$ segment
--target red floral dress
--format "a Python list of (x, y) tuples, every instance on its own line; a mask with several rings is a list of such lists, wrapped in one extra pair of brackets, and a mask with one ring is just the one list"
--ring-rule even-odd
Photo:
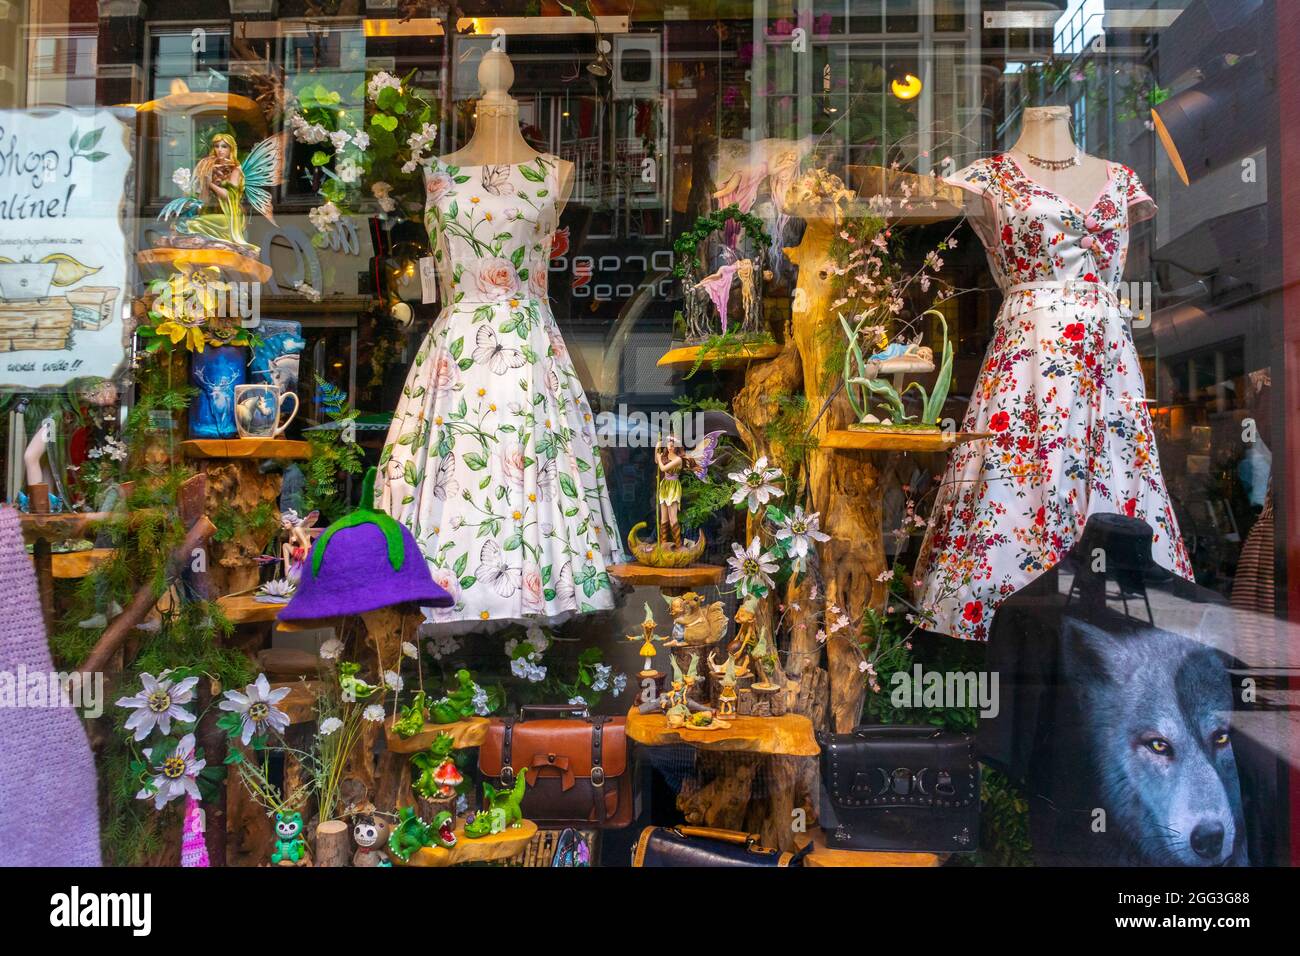
[(1010, 155), (975, 161), (948, 180), (984, 198), (984, 215), (973, 217), (1004, 298), (962, 428), (994, 435), (958, 448), (949, 460), (917, 566), (918, 600), (928, 629), (963, 639), (986, 640), (998, 604), (1061, 560), (1093, 513), (1122, 513), (1145, 520), (1154, 530), (1153, 557), (1159, 564), (1190, 579), (1191, 569), (1162, 477), (1139, 362), (1124, 309), (1115, 291), (1124, 270), (1130, 226), (1154, 215), (1155, 205), (1131, 168), (1110, 163), (1106, 186), (1087, 211), (1032, 180)]

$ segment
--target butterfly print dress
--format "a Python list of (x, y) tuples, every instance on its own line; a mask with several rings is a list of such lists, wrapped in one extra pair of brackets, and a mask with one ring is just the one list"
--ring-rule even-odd
[(962, 639), (985, 640), (997, 605), (1061, 560), (1093, 513), (1123, 513), (1146, 521), (1154, 531), (1153, 559), (1162, 566), (1190, 579), (1191, 568), (1162, 476), (1140, 368), (1125, 309), (1115, 291), (1124, 271), (1130, 226), (1155, 214), (1154, 203), (1130, 168), (1110, 163), (1105, 188), (1086, 211), (1034, 181), (1009, 154), (975, 162), (948, 179), (983, 199), (983, 213), (972, 218), (1004, 298), (962, 429), (993, 434), (991, 438), (964, 445), (951, 454), (917, 566), (918, 599), (929, 629)]
[(527, 164), (459, 167), (437, 163), (426, 170), (426, 224), (431, 235), (444, 308), (414, 358), (381, 456), (377, 503), (413, 532), (437, 582), (455, 598), (454, 607), (430, 610), (433, 621), (558, 620), (573, 613), (613, 607), (608, 567), (623, 558), (597, 441), (593, 416), (548, 303), (547, 271), (557, 219), (557, 162), (546, 155)]

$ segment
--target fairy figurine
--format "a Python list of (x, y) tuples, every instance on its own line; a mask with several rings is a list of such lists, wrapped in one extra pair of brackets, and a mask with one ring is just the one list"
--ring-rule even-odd
[(682, 499), (681, 474), (685, 469), (701, 480), (705, 480), (724, 431), (720, 430), (708, 434), (691, 450), (684, 449), (675, 436), (669, 434), (660, 438), (655, 447), (655, 463), (658, 474), (656, 486), (656, 519), (657, 541), (653, 543), (641, 541), (636, 534), (646, 523), (638, 523), (629, 531), (628, 540), (630, 551), (643, 564), (661, 567), (684, 567), (699, 559), (707, 545), (701, 532), (695, 542), (684, 542), (679, 516)]
[(682, 498), (680, 476), (683, 469), (690, 471), (700, 480), (704, 480), (714, 457), (722, 431), (709, 433), (688, 455), (681, 447), (674, 436), (668, 434), (656, 447), (656, 464), (659, 474), (657, 489), (657, 512), (659, 540), (671, 539), (674, 546), (682, 547), (682, 534), (678, 515)]
[(238, 157), (238, 145), (233, 135), (224, 132), (213, 135), (207, 156), (199, 160), (193, 170), (177, 170), (174, 179), (187, 193), (167, 203), (159, 214), (161, 221), (173, 221), (176, 233), (235, 247), (240, 250), (258, 250), (246, 237), (247, 218), (244, 201), (274, 224), (271, 190), (282, 180), (286, 153), (286, 139), (282, 134), (260, 141), (241, 162)]

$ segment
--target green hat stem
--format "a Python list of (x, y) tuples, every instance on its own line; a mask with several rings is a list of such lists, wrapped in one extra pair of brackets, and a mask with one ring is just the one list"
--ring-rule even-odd
[(405, 551), (401, 528), (397, 521), (389, 515), (373, 508), (374, 486), (378, 470), (372, 466), (367, 472), (362, 482), (361, 502), (355, 510), (328, 527), (319, 538), (312, 553), (311, 560), (313, 577), (318, 576), (326, 549), (333, 535), (341, 530), (368, 524), (375, 524), (385, 537), (389, 562), (395, 572), (401, 571), (405, 558)]

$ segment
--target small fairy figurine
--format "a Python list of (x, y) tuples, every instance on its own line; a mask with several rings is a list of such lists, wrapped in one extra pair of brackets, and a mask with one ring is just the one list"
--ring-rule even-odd
[(644, 663), (643, 669), (638, 673), (641, 678), (657, 678), (662, 676), (654, 667), (654, 659), (657, 652), (653, 642), (660, 639), (655, 636), (656, 623), (648, 601), (645, 605), (645, 617), (642, 624), (642, 635), (627, 635), (627, 639), (631, 641), (642, 640), (643, 644), (639, 651)]
[(287, 141), (283, 134), (260, 141), (241, 162), (238, 157), (238, 145), (233, 135), (222, 132), (212, 137), (207, 155), (200, 159), (192, 171), (179, 169), (173, 179), (187, 189), (186, 194), (167, 203), (158, 216), (163, 221), (175, 220), (174, 228), (177, 233), (236, 247), (241, 251), (258, 249), (246, 236), (247, 218), (244, 201), (274, 224), (271, 190), (282, 181)]

